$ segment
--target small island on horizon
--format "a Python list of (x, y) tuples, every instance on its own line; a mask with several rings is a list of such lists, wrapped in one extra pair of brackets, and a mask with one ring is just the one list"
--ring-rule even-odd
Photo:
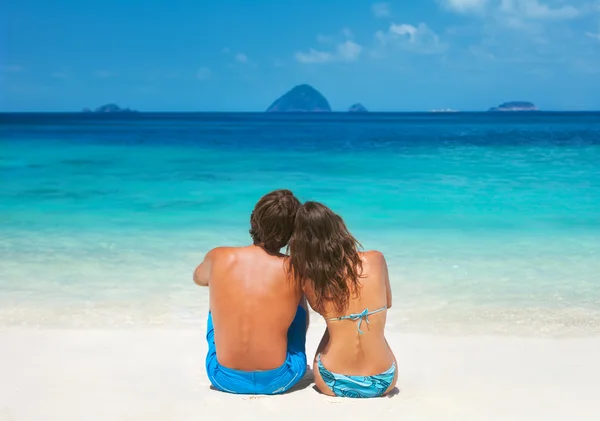
[(349, 107), (348, 112), (355, 113), (363, 113), (368, 112), (367, 108), (365, 107), (360, 103), (356, 103)]
[(267, 108), (266, 112), (331, 112), (332, 110), (328, 101), (321, 93), (311, 86), (306, 84), (296, 86), (286, 93), (277, 99)]
[[(333, 111), (327, 98), (313, 87), (307, 84), (302, 84), (294, 87), (275, 100), (265, 111), (269, 113), (325, 113)], [(538, 107), (531, 102), (525, 101), (509, 101), (488, 109), (487, 112), (521, 112), (540, 111)], [(114, 103), (109, 103), (93, 109), (86, 107), (81, 110), (82, 113), (136, 113), (139, 111), (128, 108), (122, 108)], [(349, 107), (345, 112), (352, 113), (367, 113), (370, 111), (362, 104), (358, 102)], [(434, 113), (455, 113), (461, 110), (449, 108), (438, 108), (428, 111)]]
[[(313, 87), (307, 84), (302, 84), (294, 87), (273, 102), (266, 110), (266, 112), (273, 113), (281, 113), (285, 112), (292, 113), (302, 112), (315, 113), (332, 112), (329, 102), (320, 92)], [(369, 111), (360, 103), (354, 103), (347, 111), (353, 113), (364, 113)]]
[[(312, 113), (333, 112), (328, 100), (315, 88), (307, 84), (301, 84), (294, 87), (275, 100), (266, 110), (266, 112), (273, 113), (292, 113), (305, 112)], [(503, 103), (498, 106), (489, 108), (487, 112), (509, 112), (540, 111), (533, 103), (526, 101), (511, 101)], [(346, 112), (353, 113), (361, 113), (370, 112), (359, 101), (348, 108)], [(448, 108), (432, 109), (430, 112), (439, 113), (459, 112), (459, 110)]]
[(81, 112), (88, 113), (127, 113), (136, 112), (136, 111), (129, 108), (121, 108), (117, 105), (113, 103), (109, 103), (111, 104), (106, 104), (97, 108), (93, 110), (89, 108), (84, 108)]
[(535, 111), (540, 111), (533, 103), (525, 101), (512, 101), (503, 103), (496, 107), (493, 107), (488, 110), (490, 112), (512, 112)]

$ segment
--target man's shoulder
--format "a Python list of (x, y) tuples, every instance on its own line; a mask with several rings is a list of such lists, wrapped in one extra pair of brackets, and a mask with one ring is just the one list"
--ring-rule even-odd
[(213, 260), (219, 258), (230, 256), (234, 256), (235, 254), (239, 253), (239, 250), (243, 248), (242, 247), (238, 247), (220, 246), (221, 247), (216, 247), (209, 251), (207, 255)]
[(240, 248), (240, 247), (220, 246), (218, 247), (216, 247), (209, 251), (210, 254), (217, 254), (228, 253)]
[(245, 246), (239, 247), (221, 246), (211, 249), (208, 254), (212, 261), (219, 259), (219, 260), (226, 259), (233, 259), (239, 256), (247, 255), (252, 252), (249, 247)]

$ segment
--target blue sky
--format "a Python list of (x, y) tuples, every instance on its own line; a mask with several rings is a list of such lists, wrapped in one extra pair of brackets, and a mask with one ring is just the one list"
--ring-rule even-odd
[(295, 84), (310, 83), (327, 97), (335, 110), (343, 110), (358, 101), (374, 111), (402, 111), (444, 108), (479, 111), (508, 100), (531, 100), (544, 109), (600, 109), (600, 0), (406, 0), (371, 2), (365, 0), (241, 1), (174, 0), (170, 1), (108, 0), (98, 1), (74, 0), (23, 0), (0, 2), (0, 111), (74, 111), (111, 102), (145, 111), (261, 111)]

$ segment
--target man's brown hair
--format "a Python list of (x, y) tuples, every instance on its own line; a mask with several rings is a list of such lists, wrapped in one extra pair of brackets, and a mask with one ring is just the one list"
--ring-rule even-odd
[(265, 195), (258, 201), (251, 215), (250, 223), (251, 227), (250, 232), (254, 244), (264, 248), (267, 252), (276, 253), (282, 248), (286, 246), (292, 236), (296, 214), (300, 206), (300, 202), (293, 194), (290, 190), (283, 189), (276, 190)]

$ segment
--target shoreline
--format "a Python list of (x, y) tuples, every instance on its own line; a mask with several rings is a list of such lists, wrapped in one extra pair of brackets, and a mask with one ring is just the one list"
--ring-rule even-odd
[[(600, 338), (600, 311), (592, 308), (494, 308), (466, 304), (447, 306), (428, 306), (418, 302), (400, 302), (388, 311), (386, 333), (394, 335), (423, 335), (445, 337), (495, 337), (508, 338), (573, 339)], [(107, 331), (129, 331), (153, 329), (166, 331), (195, 330), (205, 328), (208, 305), (208, 292), (193, 286), (177, 293), (177, 298), (186, 293), (192, 301), (183, 303), (168, 294), (160, 299), (147, 300), (145, 296), (137, 300), (99, 303), (90, 301), (83, 303), (65, 302), (63, 306), (55, 302), (51, 305), (41, 302), (36, 307), (32, 301), (15, 307), (15, 301), (0, 301), (0, 332), (19, 329), (32, 330), (58, 330), (71, 331), (84, 330)], [(326, 327), (320, 316), (310, 309), (311, 330), (322, 331)]]
[[(560, 339), (493, 336), (449, 336), (387, 332), (386, 335), (399, 363), (398, 393), (390, 397), (370, 400), (354, 400), (326, 397), (313, 390), (310, 373), (293, 393), (273, 397), (230, 395), (211, 390), (204, 369), (206, 349), (204, 324), (196, 328), (68, 329), (1, 328), (0, 336), (0, 420), (54, 419), (59, 420), (144, 420), (196, 419), (201, 414), (207, 414), (211, 420), (229, 420), (238, 418), (246, 420), (307, 419), (321, 417), (370, 418), (375, 411), (397, 418), (416, 420), (526, 420), (530, 421), (573, 420), (596, 420), (599, 407), (595, 390), (600, 389), (600, 363), (597, 358), (600, 338), (568, 338)], [(322, 331), (316, 322), (307, 337), (307, 355), (311, 360)]]

